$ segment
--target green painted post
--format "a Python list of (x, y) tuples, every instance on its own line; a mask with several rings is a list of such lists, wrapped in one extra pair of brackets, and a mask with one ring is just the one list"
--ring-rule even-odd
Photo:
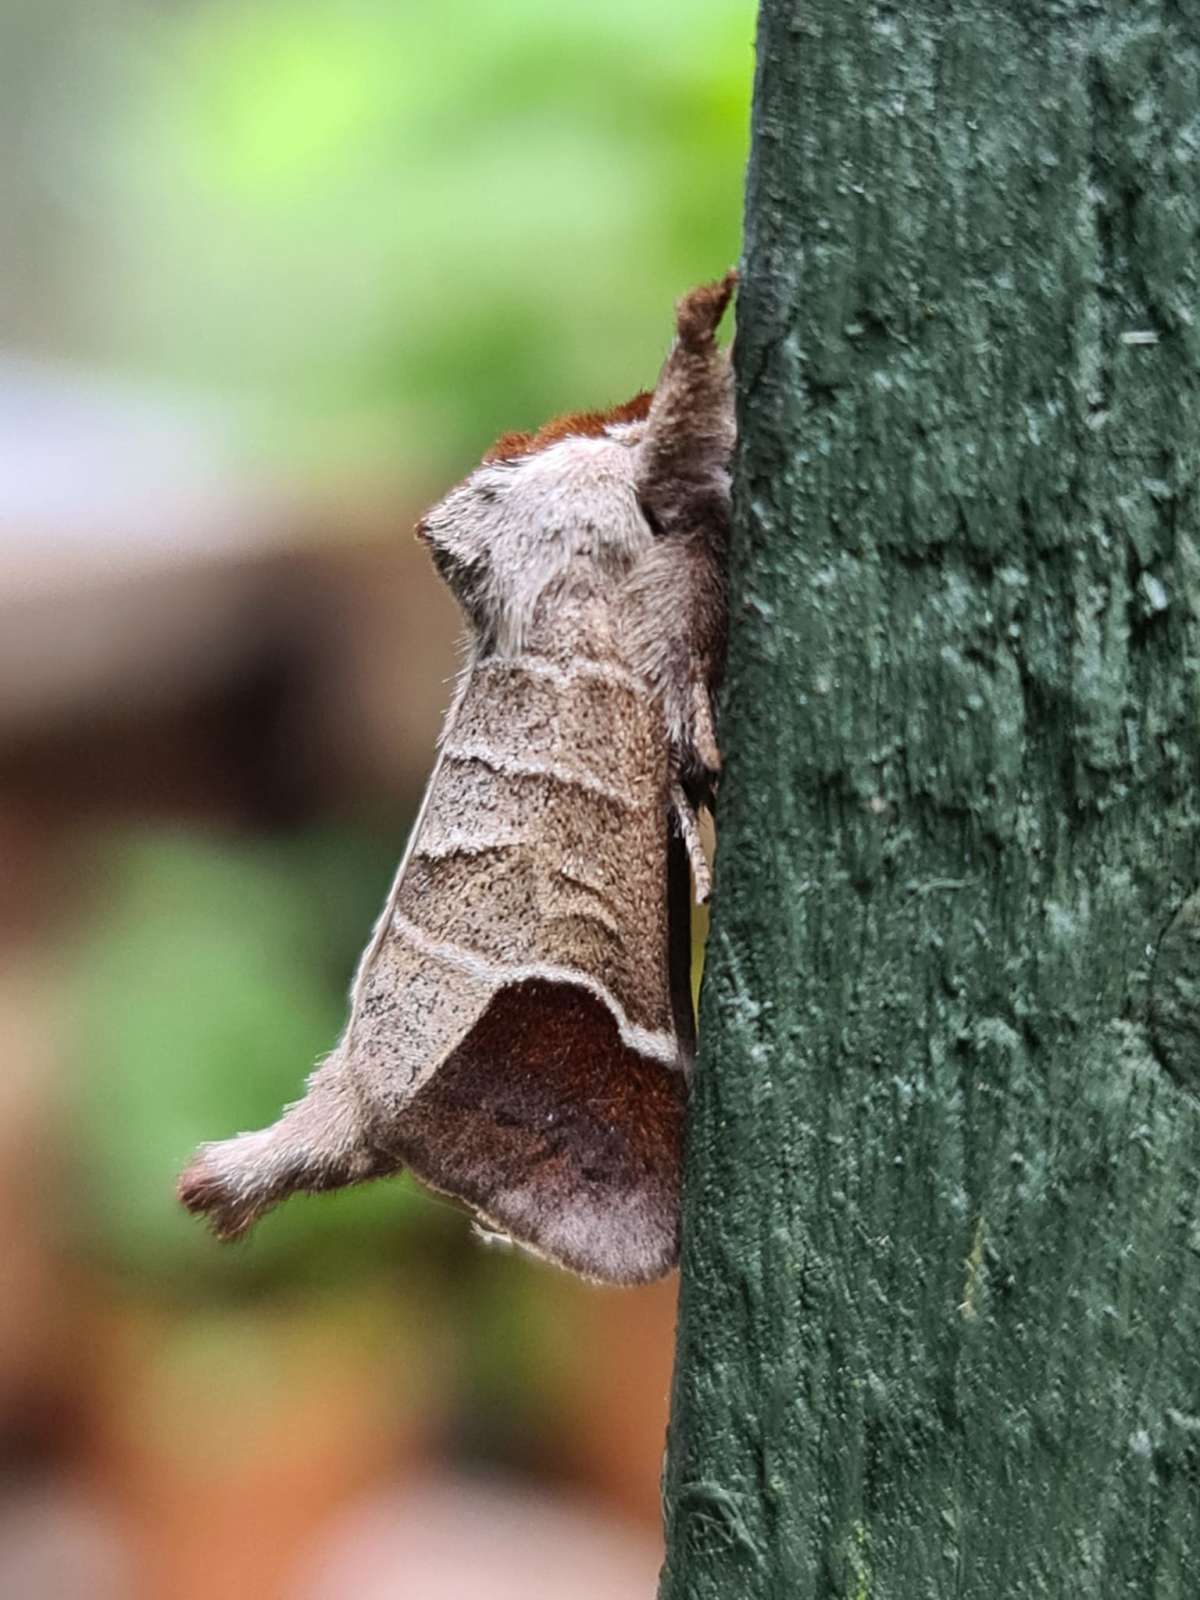
[(1195, 0), (762, 0), (738, 347), (741, 426), (719, 860), (688, 1161), (680, 1325), (665, 1487), (668, 1546), (661, 1600), (1025, 1600), (1200, 1596), (1200, 902), (1185, 904), (1200, 884), (1200, 4)]

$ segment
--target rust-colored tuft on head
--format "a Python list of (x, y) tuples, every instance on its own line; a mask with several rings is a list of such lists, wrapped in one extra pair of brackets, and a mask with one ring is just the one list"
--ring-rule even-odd
[(630, 400), (603, 411), (587, 411), (568, 414), (551, 420), (534, 432), (511, 432), (500, 437), (483, 456), (484, 463), (505, 460), (536, 453), (568, 437), (600, 437), (611, 425), (644, 420), (648, 414), (653, 396), (651, 391), (642, 391)]

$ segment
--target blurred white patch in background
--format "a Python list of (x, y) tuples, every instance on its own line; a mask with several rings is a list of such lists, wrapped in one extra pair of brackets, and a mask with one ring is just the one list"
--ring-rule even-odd
[(584, 1506), (540, 1492), (523, 1493), (509, 1486), (448, 1479), (402, 1495), (377, 1495), (339, 1517), (304, 1558), (305, 1578), (286, 1596), (288, 1600), (494, 1600), (645, 1600), (654, 1593), (661, 1553), (656, 1540)]
[(136, 695), (160, 700), (199, 674), (209, 680), (230, 668), (230, 653), (242, 648), (236, 568), (283, 543), (295, 520), (286, 515), (281, 494), (253, 488), (230, 465), (232, 451), (215, 414), (55, 364), (0, 358), (0, 727)]
[(215, 405), (208, 408), (55, 363), (0, 356), (0, 597), (8, 598), (26, 585), (103, 580), (148, 565), (176, 564), (278, 538), (278, 520), (267, 516), (267, 497), (254, 494), (231, 473), (231, 427)]
[(0, 1502), (0, 1595), (7, 1600), (69, 1600), (86, 1595), (87, 1600), (127, 1600), (135, 1592), (133, 1564), (113, 1526), (95, 1506), (61, 1486), (49, 1485)]

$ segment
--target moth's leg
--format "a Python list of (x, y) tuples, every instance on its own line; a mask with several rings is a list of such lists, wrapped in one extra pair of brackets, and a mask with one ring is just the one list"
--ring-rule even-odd
[(641, 508), (654, 539), (630, 576), (622, 612), (631, 663), (654, 687), (664, 709), (678, 773), (696, 805), (706, 803), (721, 765), (711, 702), (724, 670), (727, 614), (726, 571), (730, 515), (730, 467), (735, 438), (732, 368), (714, 335), (732, 293), (736, 277), (729, 273), (722, 281), (693, 290), (677, 307), (677, 336), (657, 384), (637, 454), (635, 485)]
[(715, 333), (733, 293), (737, 275), (731, 272), (719, 281), (693, 289), (677, 304), (676, 337), (656, 385), (643, 438), (638, 447), (637, 490), (664, 534), (671, 535), (711, 520), (700, 504), (715, 491), (719, 496), (728, 497), (728, 470), (735, 440), (732, 368), (728, 356), (716, 346)]
[(696, 1023), (692, 986), (692, 888), (686, 849), (680, 832), (669, 814), (665, 820), (667, 825), (667, 892), (670, 988), (674, 1022), (680, 1049), (680, 1066), (685, 1073), (690, 1071), (695, 1057)]
[(691, 689), (691, 729), (692, 741), (696, 754), (709, 774), (715, 777), (721, 769), (721, 757), (716, 735), (711, 694), (701, 663), (694, 660), (692, 666)]
[(703, 904), (709, 899), (711, 891), (711, 874), (701, 841), (696, 811), (679, 782), (675, 781), (671, 788), (671, 804), (687, 854), (691, 869), (696, 903)]
[(265, 1129), (202, 1146), (179, 1179), (178, 1196), (190, 1211), (206, 1216), (218, 1237), (228, 1240), (242, 1235), (263, 1213), (294, 1192), (321, 1192), (397, 1171), (397, 1164), (370, 1145), (365, 1136), (358, 1102), (345, 1067), (334, 1055), (311, 1076), (305, 1097), (288, 1108), (276, 1123)]
[(634, 669), (651, 684), (662, 707), (675, 768), (696, 806), (708, 803), (721, 763), (711, 698), (722, 666), (725, 601), (723, 575), (706, 544), (699, 536), (658, 540), (645, 554), (627, 580), (619, 608), (625, 649)]

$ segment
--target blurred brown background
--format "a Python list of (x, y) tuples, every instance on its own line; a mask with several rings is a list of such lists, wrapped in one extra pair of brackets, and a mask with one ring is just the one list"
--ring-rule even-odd
[(563, 7), (541, 0), (443, 0), (437, 7), (357, 0), (9, 0), (0, 21), (0, 1476), (0, 1597), (295, 1598), (649, 1596), (658, 1563), (658, 1484), (670, 1367), (674, 1283), (624, 1293), (590, 1288), (476, 1239), (462, 1214), (402, 1181), (282, 1208), (248, 1244), (222, 1251), (172, 1203), (174, 1173), (196, 1143), (270, 1120), (339, 1032), (346, 984), (406, 839), (454, 669), (457, 617), (409, 531), (422, 505), (467, 470), (494, 436), (566, 409), (621, 400), (654, 379), (676, 294), (736, 259), (753, 29), (751, 0), (684, 0)]

